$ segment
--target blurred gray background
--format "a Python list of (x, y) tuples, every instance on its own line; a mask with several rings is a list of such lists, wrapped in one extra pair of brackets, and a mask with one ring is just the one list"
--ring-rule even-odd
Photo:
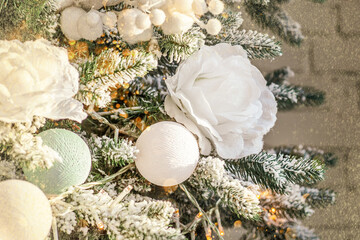
[[(290, 79), (291, 83), (316, 87), (326, 92), (326, 102), (319, 107), (307, 108), (300, 108), (287, 112), (280, 112), (275, 126), (265, 138), (265, 144), (269, 146), (290, 145), (308, 145), (332, 151), (338, 155), (339, 159), (336, 166), (327, 171), (326, 180), (318, 186), (334, 189), (338, 193), (336, 204), (325, 209), (316, 210), (313, 216), (306, 221), (305, 225), (312, 227), (323, 240), (356, 240), (360, 239), (360, 139), (360, 4), (360, 0), (329, 0), (323, 4), (315, 4), (307, 0), (294, 0), (288, 4), (284, 4), (284, 7), (294, 20), (298, 21), (302, 27), (302, 31), (306, 38), (301, 47), (293, 47), (283, 44), (283, 56), (271, 62), (265, 61), (252, 61), (264, 74), (283, 66), (290, 66), (295, 73), (295, 77)], [(266, 32), (252, 23), (243, 11), (244, 17), (244, 28)], [(225, 239), (239, 239), (234, 232), (227, 235)]]

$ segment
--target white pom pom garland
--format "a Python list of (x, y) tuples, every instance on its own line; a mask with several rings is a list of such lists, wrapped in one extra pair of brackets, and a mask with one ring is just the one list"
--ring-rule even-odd
[(77, 23), (78, 31), (82, 37), (83, 38), (90, 41), (94, 41), (95, 40), (101, 36), (103, 32), (103, 25), (98, 11), (94, 10), (92, 10), (87, 13), (83, 15), (79, 18)]
[(136, 27), (142, 30), (143, 30), (147, 29), (151, 27), (151, 23), (149, 15), (141, 12), (141, 13), (138, 14), (136, 18), (135, 23)]
[(206, 25), (205, 28), (208, 33), (212, 35), (216, 35), (220, 32), (221, 28), (221, 24), (219, 20), (217, 19), (210, 19)]
[(78, 30), (77, 23), (80, 17), (86, 13), (86, 11), (80, 8), (76, 7), (69, 7), (64, 10), (61, 14), (60, 23), (61, 29), (64, 34), (68, 39), (73, 40), (78, 40), (82, 38), (82, 37)]
[(106, 12), (102, 17), (102, 21), (104, 25), (110, 28), (111, 28), (115, 27), (117, 20), (117, 15), (113, 12)]
[(224, 8), (224, 3), (222, 1), (218, 0), (210, 0), (208, 10), (209, 8), (209, 10), (212, 14), (217, 15), (223, 12)]
[(156, 26), (159, 26), (163, 24), (166, 18), (166, 16), (164, 12), (165, 11), (163, 11), (159, 9), (153, 9), (150, 14), (150, 19), (152, 24)]

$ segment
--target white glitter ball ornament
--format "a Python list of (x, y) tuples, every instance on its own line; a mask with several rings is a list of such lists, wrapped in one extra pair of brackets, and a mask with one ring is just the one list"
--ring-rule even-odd
[(153, 183), (160, 186), (172, 186), (181, 183), (190, 177), (196, 167), (199, 157), (199, 151), (197, 142), (192, 133), (179, 123), (164, 121), (150, 126), (141, 134), (136, 143), (136, 147), (140, 150), (135, 161), (136, 167), (144, 178)]
[(90, 151), (87, 145), (79, 136), (72, 132), (64, 129), (50, 129), (39, 134), (38, 136), (42, 138), (43, 143), (59, 153), (60, 157), (62, 158), (62, 162), (55, 162), (53, 166), (48, 169), (38, 168), (34, 170), (23, 168), (26, 179), (38, 186), (47, 194), (60, 194), (70, 186), (77, 185), (84, 183), (88, 176), (91, 168), (91, 156)]
[(52, 221), (52, 214), (50, 205), (48, 200), (42, 191), (37, 187), (29, 182), (18, 180), (7, 180), (0, 183), (0, 240), (18, 240), (22, 239), (31, 240), (39, 240), (45, 239), (48, 234), (49, 233)]

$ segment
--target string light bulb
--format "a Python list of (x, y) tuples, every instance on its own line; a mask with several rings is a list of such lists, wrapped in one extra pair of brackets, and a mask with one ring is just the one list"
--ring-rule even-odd
[(273, 213), (277, 212), (276, 211), (276, 210), (273, 206), (271, 209), (272, 214)]
[(197, 217), (198, 219), (202, 217), (204, 215), (200, 212), (196, 215), (196, 219)]
[(104, 230), (104, 226), (103, 222), (98, 222), (97, 224), (97, 228), (100, 230)]

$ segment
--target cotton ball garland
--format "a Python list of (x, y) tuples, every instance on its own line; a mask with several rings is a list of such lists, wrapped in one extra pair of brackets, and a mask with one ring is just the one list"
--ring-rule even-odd
[(78, 30), (77, 24), (76, 24), (81, 16), (83, 16), (86, 12), (86, 11), (80, 8), (76, 7), (69, 7), (62, 11), (60, 21), (61, 30), (68, 39), (73, 40), (78, 40), (82, 38), (82, 37)]
[(162, 25), (164, 22), (166, 18), (166, 16), (164, 12), (165, 11), (163, 11), (159, 9), (153, 9), (150, 14), (150, 19), (152, 24), (156, 26)]
[(55, 162), (52, 167), (48, 169), (38, 168), (34, 170), (23, 168), (26, 179), (38, 186), (47, 194), (59, 194), (70, 186), (82, 184), (87, 178), (91, 168), (91, 156), (90, 151), (87, 145), (79, 136), (72, 132), (64, 129), (50, 129), (39, 134), (38, 136), (42, 138), (44, 144), (58, 152), (63, 162)]
[(135, 23), (136, 27), (142, 30), (143, 30), (147, 29), (151, 27), (151, 23), (149, 15), (144, 13), (139, 13), (136, 18)]
[(152, 33), (152, 29), (151, 27), (147, 29), (139, 29), (136, 25), (136, 21), (137, 17), (141, 14), (143, 14), (144, 13), (139, 10), (134, 8), (132, 9), (127, 9), (120, 12), (118, 16), (118, 28), (120, 36), (122, 37), (124, 41), (128, 42), (130, 44), (134, 44), (143, 41), (147, 41), (151, 39)]
[(102, 16), (102, 21), (104, 25), (110, 28), (113, 28), (115, 25), (117, 21), (117, 15), (113, 12), (109, 12), (111, 11), (107, 12)]
[(197, 164), (199, 156), (199, 151), (197, 142), (194, 136), (183, 126), (179, 123), (164, 121), (152, 125), (141, 134), (136, 143), (136, 147), (140, 150), (135, 161), (136, 167), (144, 178), (153, 183), (160, 186), (172, 186), (181, 183), (191, 176)]
[(195, 14), (199, 15), (200, 16), (204, 14), (208, 11), (206, 3), (204, 0), (194, 0), (192, 6), (193, 9)]
[(208, 8), (211, 13), (215, 15), (217, 15), (223, 12), (224, 8), (224, 3), (218, 0), (212, 0), (209, 2), (209, 6)]
[(183, 13), (187, 13), (192, 12), (192, 8), (193, 0), (173, 0), (173, 5), (176, 9), (178, 11)]
[(221, 28), (221, 22), (217, 19), (210, 19), (206, 25), (205, 28), (208, 33), (212, 35), (216, 35), (220, 32)]
[(103, 25), (99, 12), (95, 10), (92, 10), (87, 13), (82, 15), (78, 20), (77, 25), (78, 31), (82, 37), (83, 38), (88, 40), (93, 41), (100, 37), (102, 35), (103, 31)]
[(161, 27), (164, 33), (164, 34), (168, 35), (173, 34), (179, 34), (183, 32), (185, 32), (191, 28), (194, 22), (193, 18), (190, 17), (184, 14), (178, 12), (174, 12), (169, 16), (168, 16), (166, 20), (162, 25)]
[(31, 240), (36, 240), (45, 239), (48, 234), (49, 233), (52, 221), (52, 211), (48, 200), (42, 191), (37, 187), (29, 182), (18, 180), (7, 180), (0, 183), (0, 240), (18, 240), (22, 239)]

